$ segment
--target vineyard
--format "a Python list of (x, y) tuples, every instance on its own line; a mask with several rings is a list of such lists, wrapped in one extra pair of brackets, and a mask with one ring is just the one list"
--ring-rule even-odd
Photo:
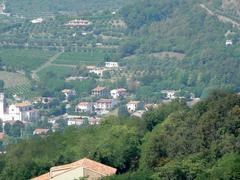
[(32, 87), (30, 82), (23, 74), (10, 72), (0, 71), (0, 79), (4, 81), (6, 93), (10, 95), (11, 96), (15, 95), (15, 94), (23, 98), (28, 99), (32, 98), (34, 95), (35, 94), (31, 91), (31, 87)]

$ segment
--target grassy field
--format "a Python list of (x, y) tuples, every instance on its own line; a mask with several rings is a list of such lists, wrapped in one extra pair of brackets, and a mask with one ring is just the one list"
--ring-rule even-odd
[(78, 65), (82, 64), (87, 65), (92, 65), (100, 63), (104, 61), (105, 52), (103, 50), (99, 49), (96, 49), (92, 50), (84, 50), (80, 52), (68, 52), (64, 53), (58, 57), (59, 58), (55, 60), (54, 63), (59, 64), (63, 64)]
[(0, 49), (0, 57), (2, 61), (5, 65), (13, 67), (17, 69), (23, 69), (32, 70), (36, 68), (46, 61), (52, 56), (53, 56), (55, 52), (52, 52), (40, 50), (36, 50), (30, 49), (31, 50), (23, 49)]
[[(71, 75), (71, 74), (73, 70), (71, 67), (63, 67), (51, 65), (52, 66), (49, 66), (45, 68), (38, 73), (38, 75), (40, 78), (40, 80), (44, 80), (43, 81), (47, 79), (45, 79), (50, 73), (52, 74), (58, 76), (56, 77), (61, 77), (63, 78), (69, 75)], [(53, 76), (52, 78), (54, 78)]]

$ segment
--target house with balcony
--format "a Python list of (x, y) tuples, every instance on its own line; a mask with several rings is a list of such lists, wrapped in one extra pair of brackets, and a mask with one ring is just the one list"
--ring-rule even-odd
[(99, 86), (98, 86), (92, 90), (92, 95), (98, 97), (104, 96), (108, 96), (110, 94), (108, 88)]

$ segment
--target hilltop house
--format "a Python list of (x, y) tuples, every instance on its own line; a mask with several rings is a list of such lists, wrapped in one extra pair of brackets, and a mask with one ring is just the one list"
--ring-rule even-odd
[(105, 67), (108, 68), (118, 68), (119, 66), (118, 62), (105, 62)]
[(92, 102), (80, 102), (76, 107), (75, 111), (78, 112), (82, 113), (83, 112), (92, 113), (93, 111), (93, 107), (94, 107)]
[(79, 19), (81, 20), (74, 19), (76, 20), (72, 20), (67, 23), (67, 24), (64, 25), (74, 27), (81, 26), (88, 26), (92, 24), (91, 22), (87, 20), (85, 20)]
[(92, 90), (92, 95), (95, 96), (99, 96), (97, 97), (104, 96), (108, 96), (109, 94), (109, 90), (105, 87), (98, 86)]
[(103, 177), (110, 176), (116, 174), (117, 170), (117, 169), (97, 162), (86, 158), (84, 158), (80, 160), (72, 163), (59, 166), (52, 167), (49, 172), (38, 177), (34, 178), (31, 179), (34, 180), (63, 180), (74, 179), (78, 179), (82, 178), (90, 180), (99, 180), (103, 178)]
[(134, 111), (140, 110), (144, 108), (144, 103), (140, 101), (132, 101), (128, 102), (126, 106), (127, 106), (127, 110), (131, 113), (136, 112)]
[(118, 99), (120, 97), (126, 97), (127, 93), (127, 90), (123, 88), (119, 88), (121, 89), (114, 89), (110, 91), (111, 96), (115, 99)]

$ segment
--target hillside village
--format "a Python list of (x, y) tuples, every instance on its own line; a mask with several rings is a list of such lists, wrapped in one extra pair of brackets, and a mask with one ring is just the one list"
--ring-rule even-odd
[[(133, 99), (134, 95), (125, 88), (110, 89), (110, 88), (98, 85), (90, 91), (88, 96), (79, 98), (82, 99), (92, 99), (88, 101), (79, 100), (78, 95), (75, 89), (62, 89), (61, 92), (63, 98), (61, 104), (63, 110), (55, 115), (47, 115), (46, 113), (50, 108), (56, 99), (57, 98), (49, 96), (47, 97), (35, 97), (31, 100), (27, 100), (21, 101), (21, 98), (16, 95), (12, 97), (16, 103), (8, 104), (3, 92), (0, 95), (0, 118), (2, 121), (3, 133), (10, 136), (12, 135), (6, 128), (9, 126), (13, 126), (17, 123), (20, 127), (19, 130), (23, 131), (24, 127), (34, 124), (35, 129), (32, 129), (32, 135), (45, 135), (56, 131), (63, 130), (62, 128), (69, 126), (79, 126), (98, 125), (104, 117), (111, 115), (118, 116), (120, 112), (122, 116), (132, 116), (141, 118), (145, 112), (152, 108), (155, 108), (159, 106), (163, 103), (168, 103), (178, 98), (185, 99), (185, 97), (180, 97), (178, 94), (179, 91), (171, 90), (162, 90), (163, 99), (160, 104), (152, 103), (147, 103), (137, 99)], [(117, 62), (106, 62), (104, 67), (100, 67), (92, 66), (87, 68), (91, 74), (95, 74), (101, 78), (103, 78), (102, 73), (99, 73), (99, 70), (106, 71), (116, 70), (121, 68)], [(200, 99), (191, 95), (188, 101), (189, 106), (191, 106), (198, 102)], [(89, 77), (68, 77), (67, 81), (78, 80), (80, 84), (83, 79), (87, 79)], [(37, 124), (45, 119), (45, 124), (37, 125)], [(20, 138), (22, 135), (22, 131), (17, 134)], [(55, 107), (51, 108), (53, 112), (56, 107)], [(61, 128), (59, 123), (63, 123)], [(74, 106), (73, 101), (76, 102)]]
[[(192, 106), (207, 94), (208, 90), (215, 87), (215, 80), (208, 80), (212, 76), (208, 73), (197, 75), (193, 73), (190, 66), (189, 71), (193, 74), (188, 76), (184, 71), (187, 48), (182, 50), (180, 46), (175, 49), (164, 46), (168, 43), (163, 43), (162, 47), (148, 50), (146, 44), (139, 48), (140, 42), (129, 43), (127, 39), (131, 38), (131, 25), (129, 28), (127, 20), (118, 8), (111, 11), (93, 13), (89, 15), (82, 15), (62, 14), (57, 16), (37, 14), (29, 17), (13, 14), (8, 17), (2, 16), (6, 27), (1, 30), (3, 35), (0, 44), (0, 78), (5, 86), (1, 95), (1, 106), (0, 117), (3, 122), (3, 132), (10, 137), (25, 138), (33, 135), (61, 131), (68, 126), (79, 126), (98, 125), (106, 116), (127, 116), (142, 117), (146, 111), (177, 99), (182, 99)], [(239, 42), (238, 37), (238, 30), (234, 27), (227, 26), (221, 32), (217, 44), (223, 49), (238, 53)], [(215, 12), (211, 11), (206, 5), (200, 4), (199, 8), (203, 10), (204, 15), (215, 16)], [(0, 7), (0, 15), (9, 12), (9, 7), (3, 3)], [(17, 134), (13, 133), (11, 129), (15, 130), (14, 122), (18, 122)], [(204, 83), (214, 83), (210, 88), (205, 88)], [(198, 61), (203, 63), (195, 67), (201, 67), (205, 62), (204, 58)], [(177, 71), (173, 73), (171, 63), (176, 67)], [(201, 81), (201, 86), (195, 86), (197, 80)], [(177, 67), (182, 63), (183, 69)], [(14, 82), (9, 80), (10, 74)], [(8, 130), (4, 131), (6, 126)], [(146, 42), (143, 38), (142, 42)]]

